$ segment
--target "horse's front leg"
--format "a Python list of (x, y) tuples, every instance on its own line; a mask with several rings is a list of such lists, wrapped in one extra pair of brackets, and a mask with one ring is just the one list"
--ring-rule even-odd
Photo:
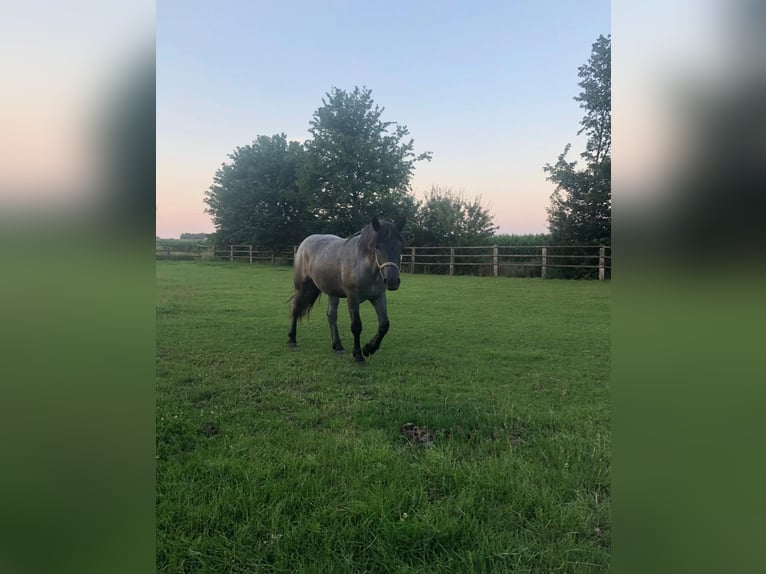
[(362, 326), (359, 309), (359, 300), (350, 294), (347, 297), (348, 304), (351, 320), (351, 330), (354, 337), (354, 341), (353, 354), (354, 358), (357, 363), (363, 363), (364, 359), (362, 355), (360, 341), (360, 335), (362, 330)]
[(332, 348), (337, 352), (343, 352), (344, 350), (339, 335), (337, 324), (337, 314), (339, 303), (339, 297), (330, 295), (327, 311), (327, 315), (332, 339)]
[(378, 319), (378, 331), (374, 338), (364, 346), (363, 352), (364, 356), (369, 356), (375, 353), (378, 349), (382, 341), (389, 329), (390, 324), (387, 314), (387, 304), (385, 292), (376, 299), (372, 301), (372, 303), (376, 311)]

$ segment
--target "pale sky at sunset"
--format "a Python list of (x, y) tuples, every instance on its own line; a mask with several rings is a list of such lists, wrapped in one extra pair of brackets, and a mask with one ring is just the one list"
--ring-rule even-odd
[(547, 231), (546, 210), (554, 186), (545, 180), (544, 163), (554, 163), (568, 141), (574, 145), (569, 159), (578, 159), (585, 141), (576, 135), (583, 112), (572, 98), (579, 92), (577, 68), (587, 62), (596, 37), (610, 33), (610, 4), (607, 0), (470, 1), (334, 1), (212, 2), (160, 0), (156, 9), (157, 87), (157, 236), (177, 237), (183, 232), (211, 232), (215, 230), (202, 200), (216, 170), (235, 147), (249, 144), (259, 135), (287, 134), (288, 139), (305, 140), (313, 112), (322, 104), (321, 99), (333, 86), (350, 91), (357, 85), (371, 88), (374, 102), (385, 109), (382, 119), (408, 125), (417, 152), (432, 151), (433, 161), (418, 163), (411, 185), (418, 199), (433, 185), (463, 190), (469, 199), (479, 194), (490, 208), (500, 233), (538, 233)]

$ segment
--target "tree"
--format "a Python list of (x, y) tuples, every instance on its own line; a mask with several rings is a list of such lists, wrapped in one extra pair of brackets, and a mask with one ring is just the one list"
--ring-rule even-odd
[(412, 242), (417, 245), (463, 245), (481, 242), (488, 237), (492, 236), (497, 228), (493, 223), (489, 209), (482, 206), (480, 197), (476, 197), (473, 201), (466, 200), (462, 191), (455, 193), (449, 188), (444, 189), (434, 185), (426, 195), (424, 202), (419, 205), (414, 224), (411, 228)]
[(548, 179), (556, 183), (557, 187), (551, 197), (551, 206), (548, 210), (549, 229), (551, 233), (551, 242), (555, 244), (611, 244), (611, 163), (609, 157), (597, 164), (589, 164), (586, 169), (578, 171), (576, 167), (577, 161), (569, 162), (565, 159), (571, 145), (567, 145), (554, 166), (548, 166), (544, 169), (552, 174)]
[(547, 179), (557, 185), (551, 197), (551, 205), (548, 209), (548, 221), (553, 243), (577, 244), (611, 244), (611, 39), (601, 35), (592, 46), (592, 52), (588, 63), (578, 68), (582, 92), (573, 98), (585, 112), (578, 135), (584, 132), (588, 137), (586, 149), (581, 155), (587, 164), (584, 169), (578, 170), (576, 161), (568, 162), (566, 156), (572, 146), (568, 143), (555, 165), (546, 164), (543, 170), (549, 174)]
[(310, 123), (311, 139), (306, 142), (307, 164), (302, 179), (302, 187), (311, 198), (320, 230), (343, 235), (354, 233), (368, 223), (373, 216), (381, 214), (392, 220), (409, 219), (415, 214), (416, 204), (408, 185), (416, 162), (432, 158), (429, 152), (416, 154), (407, 127), (394, 122), (380, 120), (384, 110), (373, 103), (370, 89), (356, 87), (351, 93), (334, 87), (322, 101), (323, 105), (316, 110)]
[(418, 206), (408, 185), (416, 162), (430, 159), (430, 153), (415, 154), (413, 140), (407, 140), (408, 130), (406, 126), (380, 120), (384, 110), (373, 103), (370, 90), (356, 88), (350, 93), (334, 88), (322, 101), (323, 105), (314, 114), (309, 130), (313, 137), (303, 145), (288, 141), (285, 135), (259, 136), (251, 145), (237, 148), (228, 156), (231, 161), (222, 165), (205, 195), (206, 211), (212, 215), (216, 229), (215, 241), (223, 244), (250, 243), (269, 248), (282, 248), (296, 244), (311, 233), (324, 231), (349, 236), (368, 223), (373, 216), (382, 216), (394, 221), (412, 219)]
[(303, 146), (294, 141), (288, 142), (285, 134), (270, 136), (258, 136), (251, 145), (236, 148), (229, 156), (231, 162), (222, 164), (215, 174), (213, 185), (206, 192), (204, 201), (209, 207), (205, 210), (212, 215), (216, 229), (216, 242), (224, 244), (254, 244), (262, 247), (280, 249), (298, 243), (310, 230), (312, 214), (308, 200), (299, 187), (299, 174), (305, 158)]
[(180, 239), (185, 240), (207, 240), (209, 234), (205, 233), (195, 233), (185, 232), (180, 234)]

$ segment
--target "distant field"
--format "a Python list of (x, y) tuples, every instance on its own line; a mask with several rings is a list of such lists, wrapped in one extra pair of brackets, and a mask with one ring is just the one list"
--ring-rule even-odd
[[(354, 365), (350, 351), (340, 356), (331, 352), (324, 295), (309, 319), (298, 326), (298, 349), (287, 348), (288, 299), (292, 293), (290, 268), (228, 263), (157, 261), (157, 564), (159, 572), (605, 572), (610, 564), (610, 485), (609, 352), (610, 282), (404, 275), (401, 290), (389, 294), (390, 330), (379, 351), (362, 366)], [(373, 336), (377, 325), (371, 304), (363, 305), (363, 344)], [(352, 348), (348, 314), (343, 306), (338, 325), (346, 348)]]

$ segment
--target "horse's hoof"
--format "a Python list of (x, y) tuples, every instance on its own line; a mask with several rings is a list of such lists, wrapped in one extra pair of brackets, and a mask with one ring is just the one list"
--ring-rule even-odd
[(333, 349), (336, 354), (343, 354), (345, 353), (345, 349), (343, 348), (335, 348)]
[(365, 357), (368, 357), (375, 353), (377, 349), (373, 348), (370, 344), (366, 344), (363, 349), (362, 351)]
[(355, 355), (354, 358), (356, 364), (359, 365), (364, 365), (365, 363), (365, 359), (360, 355)]
[(287, 345), (291, 348), (296, 348), (297, 346), (297, 342), (293, 341), (288, 341)]

